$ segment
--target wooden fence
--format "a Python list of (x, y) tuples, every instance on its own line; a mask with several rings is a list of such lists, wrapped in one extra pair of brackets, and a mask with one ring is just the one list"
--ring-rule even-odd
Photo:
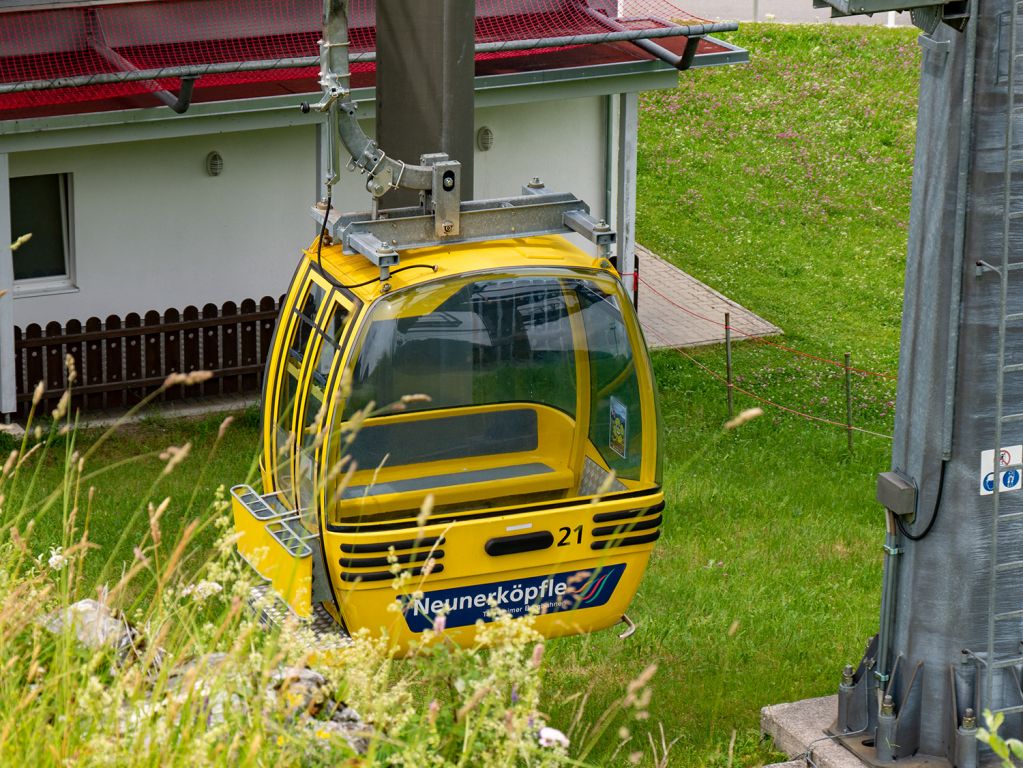
[(122, 318), (112, 314), (103, 321), (93, 316), (83, 324), (75, 319), (62, 326), (54, 321), (42, 329), (38, 324), (15, 328), (18, 415), (23, 417), (28, 413), (35, 388), (41, 380), (46, 388), (37, 412), (46, 413), (56, 405), (68, 385), (64, 358), (69, 354), (74, 358), (78, 377), (72, 388), (72, 407), (88, 411), (128, 408), (161, 387), (169, 373), (211, 370), (216, 375), (201, 385), (172, 387), (159, 397), (165, 400), (259, 391), (280, 301), (264, 296), (259, 302), (248, 298), (239, 305), (229, 301), (219, 308), (211, 303), (200, 309), (191, 305), (183, 310), (169, 309), (164, 312), (131, 313)]

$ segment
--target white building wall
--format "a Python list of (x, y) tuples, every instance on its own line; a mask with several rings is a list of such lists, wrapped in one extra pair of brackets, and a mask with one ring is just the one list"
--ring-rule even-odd
[(476, 110), (476, 127), (489, 126), (495, 133), (495, 142), (491, 151), (475, 153), (475, 191), (477, 197), (484, 198), (519, 194), (522, 187), (533, 177), (539, 177), (550, 190), (573, 193), (588, 203), (594, 215), (604, 216), (606, 108), (604, 96), (570, 100), (538, 102)]
[[(147, 142), (137, 142), (15, 154), (11, 156), (11, 176), (69, 172), (72, 176), (72, 234), (77, 290), (53, 295), (17, 297), (14, 303), (16, 325), (105, 316), (223, 302), (283, 292), (294, 269), (297, 244), (311, 239), (312, 225), (307, 212), (314, 191), (316, 156), (315, 131), (312, 126)], [(205, 157), (214, 149), (225, 159), (223, 175), (212, 177), (205, 172)]]
[[(303, 126), (10, 154), (11, 176), (66, 172), (72, 175), (72, 208), (76, 290), (52, 295), (16, 297), (14, 324), (47, 323), (165, 309), (279, 295), (286, 289), (300, 251), (315, 235), (316, 227), (308, 212), (320, 186), (316, 127)], [(605, 102), (603, 96), (478, 109), (476, 126), (488, 125), (496, 135), (493, 149), (476, 153), (476, 197), (515, 195), (532, 176), (539, 176), (551, 189), (572, 192), (588, 201), (596, 215), (604, 215), (605, 179)], [(368, 209), (363, 176), (342, 171), (342, 188), (335, 191), (334, 206), (341, 210)], [(214, 149), (224, 157), (224, 174), (213, 178), (205, 173), (205, 157)], [(364, 126), (372, 133), (372, 120)]]

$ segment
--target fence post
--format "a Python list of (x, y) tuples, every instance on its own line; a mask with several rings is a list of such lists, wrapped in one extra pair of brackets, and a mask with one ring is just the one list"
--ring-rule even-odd
[(759, 0), (753, 0), (752, 5), (752, 21), (758, 21), (759, 11)]
[(725, 312), (725, 331), (726, 365), (727, 397), (727, 411), (729, 420), (733, 419), (733, 396), (732, 363), (730, 312)]
[(852, 403), (851, 394), (851, 354), (847, 351), (844, 356), (845, 382), (846, 412), (847, 438), (848, 450), (851, 454), (853, 447)]

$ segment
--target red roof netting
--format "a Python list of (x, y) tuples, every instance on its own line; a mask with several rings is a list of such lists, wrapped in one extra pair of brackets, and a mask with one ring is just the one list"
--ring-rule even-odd
[[(48, 83), (50, 87), (0, 94), (0, 111), (22, 110), (122, 98), (164, 90), (176, 91), (180, 84), (176, 78), (80, 84), (81, 78), (128, 71), (242, 62), (267, 62), (266, 69), (202, 75), (195, 83), (197, 100), (204, 89), (260, 83), (280, 83), (317, 77), (316, 66), (280, 67), (280, 62), (317, 56), (323, 0), (139, 0), (114, 4), (85, 4), (41, 10), (0, 13), (0, 83)], [(705, 23), (664, 0), (476, 0), (476, 44), (601, 34), (614, 30), (647, 30)], [(375, 0), (352, 0), (349, 15), (352, 56), (375, 50)], [(352, 62), (353, 84), (376, 67), (372, 62)], [(477, 52), (477, 61), (523, 54), (522, 50)], [(53, 87), (61, 78), (80, 78), (75, 86)]]

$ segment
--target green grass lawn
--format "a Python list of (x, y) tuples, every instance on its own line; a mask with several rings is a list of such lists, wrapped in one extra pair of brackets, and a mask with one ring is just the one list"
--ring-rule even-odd
[[(670, 766), (726, 765), (734, 733), (734, 765), (756, 765), (774, 756), (758, 735), (759, 710), (763, 705), (835, 692), (843, 663), (856, 661), (877, 620), (881, 570), (882, 514), (873, 497), (875, 473), (887, 469), (890, 441), (860, 434), (850, 456), (842, 429), (810, 422), (767, 407), (766, 415), (735, 432), (722, 432), (726, 403), (722, 385), (676, 352), (655, 354), (666, 432), (665, 482), (669, 493), (665, 530), (631, 613), (639, 632), (623, 642), (612, 631), (551, 642), (546, 664), (547, 712), (566, 729), (588, 691), (583, 722), (597, 717), (650, 662), (658, 665), (648, 719), (631, 723), (632, 741), (612, 759), (619, 735), (609, 732), (597, 764), (620, 765), (662, 725), (669, 740), (678, 737)], [(749, 25), (729, 39), (753, 51), (751, 65), (686, 72), (677, 89), (642, 97), (637, 233), (639, 241), (784, 329), (786, 344), (816, 356), (839, 359), (848, 350), (855, 365), (889, 374), (896, 369), (913, 144), (918, 54), (914, 30), (824, 26)], [(165, 539), (202, 512), (219, 484), (232, 485), (248, 476), (259, 437), (254, 414), (239, 417), (212, 454), (220, 420), (143, 422), (99, 448), (90, 468), (135, 457), (135, 461), (91, 480), (97, 489), (89, 511), (91, 539), (112, 548), (125, 530), (147, 530), (144, 501), (173, 497), (165, 522)], [(844, 420), (841, 370), (773, 347), (747, 342), (736, 346), (735, 363), (741, 387), (820, 418)], [(887, 378), (855, 376), (854, 421), (864, 428), (890, 435), (895, 384)], [(158, 451), (193, 441), (192, 457), (153, 487), (162, 466)], [(37, 527), (40, 546), (60, 543), (61, 509), (56, 505)], [(108, 556), (115, 567), (132, 556), (133, 534), (115, 550), (93, 559), (97, 579)], [(44, 460), (35, 493), (59, 483), (61, 456)], [(723, 350), (711, 347), (693, 353), (705, 366), (723, 372)], [(76, 447), (81, 451), (96, 437), (87, 432)], [(194, 546), (209, 546), (213, 538), (204, 532)], [(739, 408), (757, 404), (740, 395)]]

